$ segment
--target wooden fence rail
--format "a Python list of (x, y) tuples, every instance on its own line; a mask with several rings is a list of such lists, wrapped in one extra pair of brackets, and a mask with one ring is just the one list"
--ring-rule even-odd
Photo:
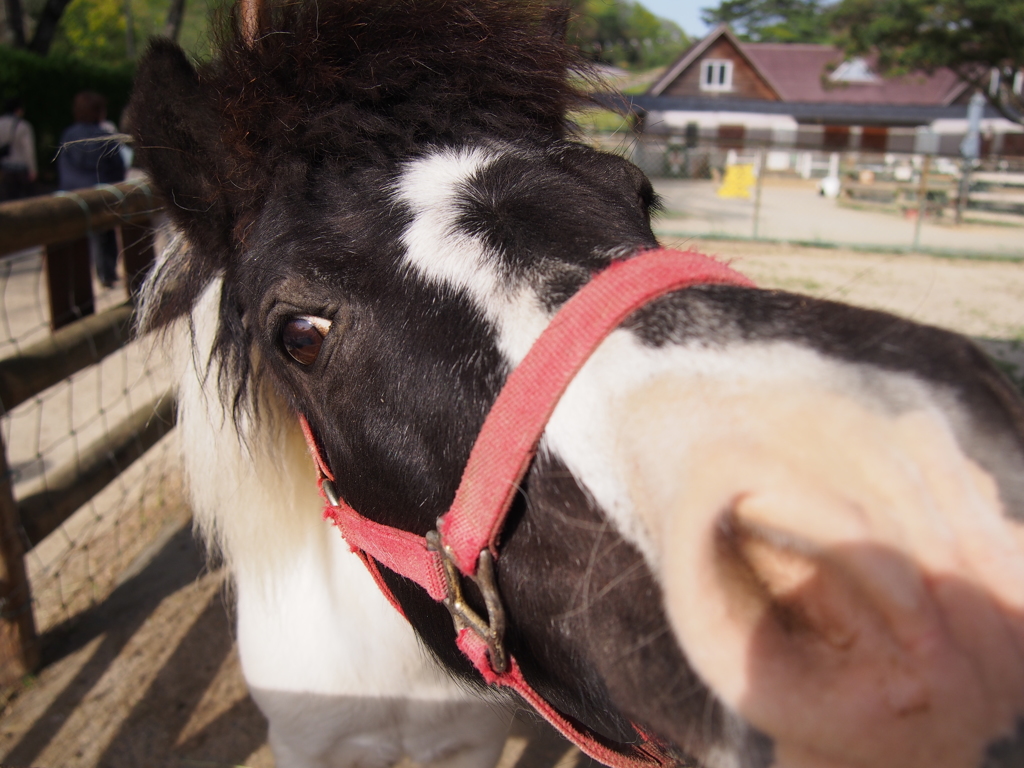
[(90, 233), (105, 230), (121, 224), (144, 220), (160, 210), (161, 205), (145, 182), (131, 181), (112, 185), (103, 185), (92, 188), (37, 197), (0, 204), (0, 257), (29, 248), (76, 240)]
[[(0, 408), (6, 412), (122, 348), (130, 341), (134, 316), (133, 299), (138, 284), (154, 258), (152, 220), (161, 208), (143, 181), (124, 183), (0, 204), (0, 256), (43, 245), (52, 335), (0, 361)], [(0, 438), (0, 687), (14, 684), (38, 665), (39, 651), (24, 555), (113, 480), (173, 428), (176, 419), (173, 393), (164, 394), (135, 411), (80, 454), (76, 466), (60, 468), (49, 477), (46, 490), (15, 501), (6, 450)], [(89, 263), (88, 235), (117, 227), (128, 296), (126, 303), (96, 314)]]
[(137, 288), (141, 275), (153, 260), (153, 238), (151, 218), (161, 210), (161, 204), (144, 181), (136, 180), (0, 204), (0, 256), (39, 246), (45, 246), (44, 265), (48, 291), (51, 327), (55, 330), (94, 312), (95, 305), (89, 263), (89, 235), (116, 227), (129, 294)]

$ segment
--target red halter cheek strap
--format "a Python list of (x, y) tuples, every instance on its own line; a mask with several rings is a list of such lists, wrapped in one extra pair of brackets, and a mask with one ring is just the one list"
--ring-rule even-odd
[[(663, 294), (699, 284), (727, 284), (752, 288), (754, 283), (725, 265), (698, 253), (658, 249), (612, 263), (565, 303), (506, 382), (487, 417), (472, 450), (451, 508), (438, 520), (438, 529), (423, 537), (365, 519), (335, 494), (333, 473), (324, 461), (305, 416), (298, 416), (318, 470), (320, 490), (329, 503), (323, 515), (334, 522), (354, 552), (360, 556), (383, 593), (399, 611), (405, 614), (381, 577), (378, 564), (419, 584), (434, 600), (444, 603), (452, 613), (457, 632), (457, 644), (489, 684), (512, 688), (586, 755), (614, 768), (648, 768), (676, 763), (654, 740), (637, 728), (637, 743), (613, 745), (555, 710), (527, 684), (514, 658), (507, 655), (503, 646), (504, 614), (494, 575), (500, 534), (510, 506), (531, 463), (548, 420), (569, 383), (604, 338), (636, 310)], [(478, 616), (462, 599), (461, 582), (463, 578), (475, 581), (487, 605), (487, 619)]]

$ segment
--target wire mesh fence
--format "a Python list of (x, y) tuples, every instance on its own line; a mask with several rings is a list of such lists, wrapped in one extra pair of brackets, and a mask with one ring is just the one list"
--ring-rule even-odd
[[(166, 360), (154, 351), (152, 339), (131, 339), (131, 297), (124, 287), (103, 288), (93, 280), (89, 299), (75, 310), (85, 318), (55, 332), (53, 287), (55, 263), (47, 264), (47, 249), (35, 246), (0, 258), (0, 371), (3, 375), (0, 400), (0, 432), (6, 452), (8, 478), (18, 515), (17, 524), (31, 596), (31, 608), (38, 632), (50, 631), (106, 597), (132, 569), (132, 565), (167, 526), (178, 525), (186, 515), (175, 458), (173, 412), (169, 405)], [(23, 369), (30, 381), (20, 393), (18, 376)], [(132, 276), (122, 268), (123, 281), (130, 284)], [(10, 225), (12, 217), (0, 217), (2, 227)], [(142, 231), (125, 225), (124, 234)]]

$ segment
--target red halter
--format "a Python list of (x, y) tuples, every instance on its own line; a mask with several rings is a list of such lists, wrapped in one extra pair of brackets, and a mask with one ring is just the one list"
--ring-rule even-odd
[[(360, 556), (386, 597), (399, 612), (405, 613), (380, 576), (377, 563), (415, 582), (451, 611), (457, 632), (457, 645), (489, 684), (508, 687), (517, 692), (585, 754), (613, 768), (635, 768), (671, 765), (675, 760), (638, 728), (638, 744), (611, 745), (571, 722), (540, 697), (524, 679), (515, 660), (508, 655), (503, 647), (504, 614), (494, 575), (500, 533), (512, 502), (530, 465), (547, 422), (567, 386), (602, 340), (634, 311), (661, 295), (695, 285), (714, 283), (753, 287), (752, 282), (732, 269), (699, 253), (656, 249), (611, 264), (566, 302), (515, 370), (509, 376), (486, 419), (470, 455), (452, 505), (426, 537), (373, 522), (357, 513), (334, 493), (333, 476), (322, 457), (306, 418), (298, 416), (318, 470), (320, 490), (329, 503), (323, 514), (334, 522), (353, 551)], [(487, 619), (476, 614), (462, 599), (461, 578), (474, 580), (485, 600)]]

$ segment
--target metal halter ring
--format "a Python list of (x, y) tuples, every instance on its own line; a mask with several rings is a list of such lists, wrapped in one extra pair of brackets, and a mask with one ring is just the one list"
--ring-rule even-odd
[(503, 638), (505, 627), (505, 614), (495, 581), (494, 562), (491, 552), (485, 548), (479, 554), (476, 577), (466, 577), (476, 585), (483, 597), (487, 613), (487, 620), (479, 616), (465, 601), (461, 585), (462, 575), (455, 564), (451, 552), (443, 545), (439, 532), (435, 529), (426, 534), (428, 549), (437, 552), (441, 557), (447, 588), (447, 594), (443, 602), (452, 616), (456, 632), (468, 627), (485, 642), (488, 648), (491, 666), (495, 673), (501, 674), (508, 670), (508, 657), (503, 645)]
[(336, 490), (332, 482), (324, 476), (321, 481), (321, 487), (328, 504), (333, 507), (339, 506), (340, 500)]

